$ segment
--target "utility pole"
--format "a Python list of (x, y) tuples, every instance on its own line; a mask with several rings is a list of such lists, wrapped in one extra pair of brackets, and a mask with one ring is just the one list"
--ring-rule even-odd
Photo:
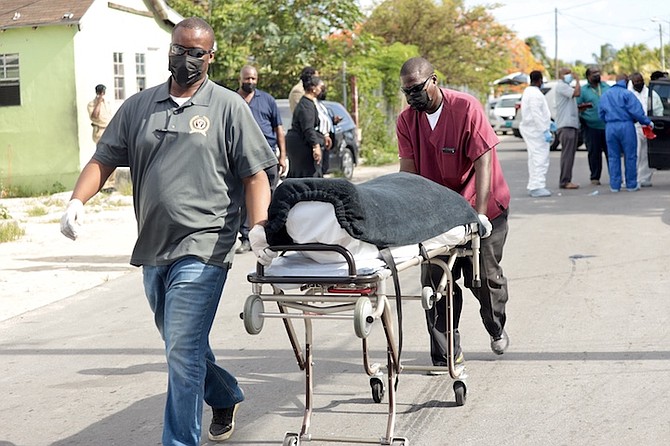
[(555, 8), (555, 57), (554, 61), (555, 67), (555, 79), (558, 79), (559, 75), (558, 58), (558, 41), (557, 14), (557, 8)]
[[(665, 55), (663, 41), (663, 37), (662, 22), (664, 21), (657, 18), (652, 18), (651, 21), (653, 22), (657, 22), (659, 25), (659, 30), (660, 50), (660, 54), (662, 70), (664, 73), (666, 69), (665, 60)], [(670, 22), (665, 22), (669, 23), (670, 25)]]
[(663, 41), (663, 36), (662, 25), (663, 24), (659, 23), (659, 29), (660, 49), (660, 55), (661, 59), (662, 71), (664, 72), (666, 71), (665, 64), (665, 57)]

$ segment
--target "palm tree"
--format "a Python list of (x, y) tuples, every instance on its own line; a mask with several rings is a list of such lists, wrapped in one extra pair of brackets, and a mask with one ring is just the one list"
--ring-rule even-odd
[(617, 52), (616, 61), (614, 65), (618, 72), (629, 73), (627, 74), (638, 71), (643, 71), (646, 66), (656, 61), (656, 57), (653, 52), (644, 44), (636, 44), (634, 45), (626, 46)]
[(608, 73), (612, 73), (614, 70), (614, 62), (617, 57), (617, 51), (610, 43), (600, 46), (600, 54), (598, 55), (594, 53), (592, 55), (595, 62), (600, 68), (602, 72)]

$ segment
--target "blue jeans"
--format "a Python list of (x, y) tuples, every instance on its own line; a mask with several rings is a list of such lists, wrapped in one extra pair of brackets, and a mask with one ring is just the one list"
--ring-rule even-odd
[(228, 269), (206, 264), (194, 257), (186, 257), (166, 266), (143, 266), (143, 275), (145, 292), (154, 315), (155, 323), (165, 343), (168, 372), (168, 384), (162, 441), (164, 446), (200, 446), (202, 423), (203, 401), (212, 407), (219, 408), (231, 407), (245, 398), (234, 376), (215, 364), (215, 358), (209, 343), (209, 335), (227, 276)]

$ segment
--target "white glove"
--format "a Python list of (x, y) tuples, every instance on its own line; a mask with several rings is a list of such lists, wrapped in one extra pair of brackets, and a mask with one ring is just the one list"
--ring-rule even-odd
[(651, 120), (649, 125), (651, 129), (654, 129), (654, 122), (652, 121)]
[(278, 252), (268, 249), (269, 245), (267, 241), (264, 225), (255, 225), (249, 232), (249, 241), (253, 252), (256, 256), (259, 263), (264, 266), (269, 266), (274, 258), (278, 257)]
[(481, 235), (481, 238), (485, 238), (491, 235), (492, 229), (492, 225), (488, 218), (485, 214), (478, 214), (478, 215), (480, 222), (481, 227), (484, 231), (483, 235)]
[(78, 199), (72, 199), (68, 204), (66, 210), (61, 219), (60, 226), (61, 233), (72, 240), (76, 240), (80, 228), (83, 223), (84, 211), (84, 204)]

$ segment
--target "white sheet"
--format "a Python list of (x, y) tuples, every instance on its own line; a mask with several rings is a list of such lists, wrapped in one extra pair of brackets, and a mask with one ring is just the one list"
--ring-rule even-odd
[[(333, 205), (325, 202), (305, 201), (296, 204), (289, 212), (286, 224), (287, 234), (298, 244), (313, 243), (319, 243), (340, 245), (352, 253), (356, 261), (357, 265), (366, 261), (380, 259), (379, 251), (376, 246), (354, 238), (347, 233), (340, 225), (336, 218)], [(428, 250), (443, 246), (451, 247), (466, 243), (467, 230), (466, 226), (458, 226), (447, 232), (423, 242), (423, 244)], [(319, 263), (334, 264), (343, 262), (342, 256), (335, 252), (316, 252), (312, 251), (303, 253), (305, 257)], [(402, 260), (415, 256), (420, 252), (417, 244), (391, 248), (391, 253), (398, 263)]]
[[(332, 204), (323, 202), (300, 202), (293, 207), (289, 213), (286, 225), (288, 233), (295, 242), (300, 244), (311, 243), (319, 243), (339, 245), (347, 249), (354, 257), (358, 275), (369, 275), (386, 268), (386, 263), (382, 260), (378, 249), (373, 245), (353, 238), (338, 224)], [(332, 251), (307, 251), (303, 252), (292, 252), (274, 259), (270, 266), (265, 268), (265, 276), (288, 277), (336, 277), (349, 275), (348, 266), (342, 255)], [(467, 226), (460, 226), (422, 243), (428, 251), (445, 246), (452, 247), (465, 244), (470, 234)], [(418, 245), (391, 247), (391, 253), (398, 264), (420, 254)], [(280, 288), (287, 290), (299, 287), (301, 283), (293, 284), (274, 284)]]

